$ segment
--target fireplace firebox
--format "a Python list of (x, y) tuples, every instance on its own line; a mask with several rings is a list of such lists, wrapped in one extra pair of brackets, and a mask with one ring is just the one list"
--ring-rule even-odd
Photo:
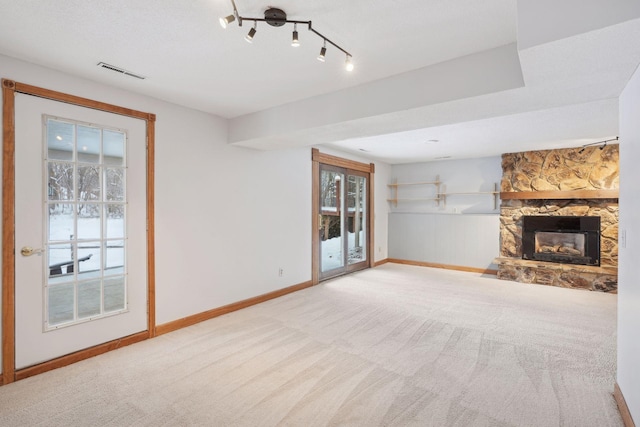
[(600, 266), (600, 217), (594, 216), (523, 216), (522, 259), (571, 264)]

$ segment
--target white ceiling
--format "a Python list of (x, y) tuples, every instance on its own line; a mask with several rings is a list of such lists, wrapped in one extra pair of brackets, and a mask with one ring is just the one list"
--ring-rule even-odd
[[(302, 26), (298, 27), (302, 46), (291, 48), (291, 27), (273, 28), (259, 22), (253, 45), (243, 40), (251, 25), (219, 27), (218, 18), (232, 13), (231, 0), (193, 0), (187, 3), (174, 0), (32, 0), (28, 1), (0, 0), (0, 53), (124, 89), (205, 111), (229, 119), (232, 132), (251, 119), (261, 123), (272, 117), (270, 124), (255, 128), (249, 144), (240, 139), (230, 142), (267, 149), (320, 143), (392, 163), (427, 161), (446, 156), (457, 158), (497, 155), (503, 152), (575, 146), (617, 135), (617, 97), (640, 60), (640, 20), (633, 5), (610, 15), (606, 24), (592, 24), (593, 18), (586, 15), (582, 26), (580, 7), (571, 18), (581, 22), (581, 30), (555, 35), (550, 29), (540, 38), (533, 30), (537, 18), (531, 8), (553, 5), (552, 0), (364, 0), (308, 2), (281, 0), (272, 5), (260, 0), (237, 0), (239, 15), (260, 17), (270, 5), (285, 10), (290, 19), (313, 20), (313, 27), (351, 53), (356, 67), (353, 73), (344, 72), (344, 54), (329, 46), (326, 64), (316, 60), (322, 41)], [(384, 105), (394, 94), (393, 85), (401, 85), (403, 77), (438, 69), (441, 63), (515, 43), (526, 36), (526, 48), (517, 50), (519, 86), (463, 93), (444, 99), (403, 106), (401, 101), (391, 111), (355, 112), (317, 124), (291, 125), (274, 132), (275, 123), (286, 121), (282, 107), (304, 111), (308, 101), (330, 96), (337, 100), (384, 84), (386, 96), (375, 101)], [(137, 80), (96, 67), (102, 61), (145, 76), (147, 80)], [(454, 77), (462, 79), (475, 73), (471, 68)], [(438, 86), (438, 78), (431, 78), (433, 85)], [(614, 0), (626, 4), (634, 0)]]

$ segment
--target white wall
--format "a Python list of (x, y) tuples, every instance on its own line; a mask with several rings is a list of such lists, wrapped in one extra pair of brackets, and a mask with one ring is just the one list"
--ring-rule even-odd
[[(451, 195), (446, 197), (446, 203), (431, 201), (399, 201), (397, 206), (390, 207), (389, 224), (389, 257), (408, 260), (480, 268), (496, 268), (492, 260), (499, 255), (499, 198), (494, 208), (494, 197), (488, 193), (476, 195)], [(499, 185), (502, 173), (500, 156), (474, 159), (452, 160), (412, 164), (394, 165), (391, 169), (391, 182), (403, 183), (435, 181), (437, 175), (442, 183), (439, 191), (454, 192), (489, 192), (494, 190), (494, 184)], [(398, 191), (398, 198), (408, 198), (412, 199), (436, 197), (437, 190), (435, 185), (417, 185), (415, 186), (399, 186)], [(388, 189), (388, 198), (392, 198), (394, 190)]]
[[(0, 55), (0, 77), (156, 114), (156, 191), (155, 198), (157, 323), (160, 324), (306, 281), (311, 280), (311, 147), (266, 152), (227, 145), (227, 121), (212, 115), (99, 84)], [(376, 222), (376, 245), (382, 248), (376, 259), (386, 258), (386, 210)], [(386, 182), (387, 165), (377, 164), (378, 175)], [(378, 199), (385, 200), (385, 188), (381, 187)], [(277, 276), (280, 268), (284, 270), (283, 277)]]
[(479, 214), (459, 215), (396, 213), (389, 216), (389, 257), (397, 259), (475, 268), (497, 270), (497, 265), (492, 262), (499, 254), (499, 215)]
[(636, 425), (640, 424), (640, 279), (637, 265), (640, 258), (640, 200), (637, 196), (640, 192), (640, 170), (637, 163), (640, 158), (640, 69), (636, 71), (620, 97), (620, 174), (619, 255), (618, 320), (618, 367), (617, 380)]
[(389, 205), (386, 200), (388, 192), (386, 184), (390, 182), (391, 170), (392, 166), (381, 162), (375, 162), (376, 168), (374, 179), (375, 189), (375, 197), (374, 201), (375, 207), (375, 226), (374, 230), (375, 240), (375, 252), (374, 261), (380, 261), (388, 258), (388, 245), (389, 233), (388, 231)]

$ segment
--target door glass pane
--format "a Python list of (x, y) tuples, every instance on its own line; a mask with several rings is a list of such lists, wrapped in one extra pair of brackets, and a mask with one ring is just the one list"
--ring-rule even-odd
[(50, 160), (62, 160), (73, 161), (74, 147), (75, 128), (74, 124), (60, 121), (53, 119), (47, 119), (47, 133), (46, 137), (47, 153), (47, 158)]
[(79, 125), (77, 127), (77, 151), (78, 161), (85, 163), (99, 163), (100, 159), (100, 155), (101, 129)]
[(125, 309), (125, 280), (122, 276), (120, 277), (105, 279), (104, 286), (104, 312), (106, 313)]
[(99, 167), (93, 166), (79, 166), (77, 172), (78, 176), (77, 179), (78, 197), (79, 201), (100, 201), (101, 198), (99, 172)]
[(125, 178), (124, 169), (120, 168), (107, 168), (105, 177), (106, 183), (106, 201), (123, 201), (125, 196), (125, 192), (124, 181)]
[(106, 230), (108, 238), (124, 238), (124, 205), (120, 204), (109, 204), (106, 208), (107, 213), (106, 216), (107, 230)]
[(74, 245), (71, 243), (65, 243), (63, 244), (53, 244), (48, 246), (47, 254), (48, 256), (48, 283), (53, 284), (72, 281), (74, 280)]
[(105, 275), (122, 274), (124, 273), (124, 241), (107, 241), (106, 244), (106, 260)]
[(78, 280), (102, 276), (101, 275), (101, 246), (99, 241), (93, 242), (83, 242), (78, 244)]
[(75, 214), (74, 210), (75, 206), (72, 204), (58, 203), (48, 204), (48, 221), (49, 241), (68, 241), (74, 238), (75, 232)]
[(104, 130), (103, 136), (104, 138), (104, 164), (108, 165), (123, 166), (125, 141), (125, 133), (108, 130)]
[(48, 165), (48, 199), (54, 201), (72, 201), (74, 198), (74, 167), (73, 163), (57, 162), (50, 162)]
[(348, 183), (347, 190), (348, 230), (348, 264), (354, 264), (360, 262), (365, 261), (367, 256), (366, 249), (366, 178), (358, 176), (349, 175), (347, 179)]
[(344, 175), (337, 172), (326, 170), (321, 170), (320, 185), (320, 197), (321, 221), (320, 225), (321, 259), (321, 272), (333, 270), (344, 266), (344, 244), (342, 231), (344, 222), (344, 204), (343, 189)]
[(78, 318), (80, 319), (89, 317), (99, 315), (101, 311), (101, 280), (96, 281), (82, 282), (78, 283)]
[(101, 226), (101, 213), (102, 205), (95, 203), (83, 203), (78, 205), (77, 230), (77, 239), (99, 239), (102, 233)]
[(68, 283), (66, 284), (56, 285), (48, 287), (48, 321), (49, 325), (56, 325), (74, 320), (74, 289), (75, 287), (73, 283)]

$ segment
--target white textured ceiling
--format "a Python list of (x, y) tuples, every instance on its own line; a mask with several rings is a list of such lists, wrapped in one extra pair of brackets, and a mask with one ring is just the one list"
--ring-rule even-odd
[[(259, 0), (237, 0), (238, 11), (242, 16), (264, 17), (264, 11), (271, 6), (282, 8), (290, 19), (313, 20), (313, 27), (351, 53), (356, 67), (354, 73), (346, 73), (342, 67), (346, 56), (329, 45), (325, 64), (316, 60), (323, 41), (300, 25), (301, 47), (291, 48), (292, 25), (276, 28), (259, 23), (253, 44), (243, 40), (251, 25), (246, 21), (241, 28), (234, 22), (225, 31), (218, 23), (218, 18), (232, 13), (231, 0), (191, 0), (187, 2), (172, 0), (34, 0), (28, 1), (0, 0), (0, 53), (101, 81), (105, 81), (162, 99), (197, 108), (227, 118), (234, 117), (385, 77), (456, 57), (515, 41), (515, 2), (511, 0), (438, 0), (434, 1), (414, 0), (393, 1), (383, 0), (327, 0), (311, 2), (280, 0), (275, 4)], [(121, 75), (113, 75), (95, 66), (100, 60), (148, 77), (145, 81), (129, 80)]]
[[(0, 53), (93, 80), (229, 118), (231, 127), (240, 125), (246, 115), (279, 119), (277, 107), (287, 105), (294, 109), (306, 100), (337, 93), (336, 100), (382, 81), (399, 82), (408, 71), (436, 69), (440, 63), (518, 42), (517, 28), (519, 2), (534, 8), (541, 2), (530, 0), (365, 0), (306, 2), (283, 0), (270, 4), (260, 0), (236, 0), (240, 15), (260, 17), (269, 6), (285, 9), (290, 19), (313, 20), (313, 27), (353, 54), (356, 68), (352, 74), (343, 71), (344, 55), (329, 45), (326, 64), (315, 60), (322, 41), (301, 26), (299, 30), (302, 47), (290, 47), (291, 27), (275, 28), (259, 23), (253, 45), (243, 39), (251, 24), (221, 29), (217, 19), (232, 12), (230, 0), (194, 0), (187, 2), (172, 0), (32, 0), (28, 1), (0, 0)], [(249, 145), (270, 149), (283, 146), (311, 144), (320, 141), (336, 148), (395, 163), (430, 160), (443, 156), (464, 157), (493, 155), (523, 147), (527, 149), (574, 145), (617, 134), (617, 109), (615, 100), (640, 59), (640, 22), (631, 15), (627, 23), (587, 31), (589, 22), (574, 36), (569, 27), (560, 38), (546, 34), (544, 42), (536, 45), (536, 34), (527, 34), (527, 49), (517, 51), (524, 83), (521, 88), (454, 97), (448, 102), (427, 102), (419, 108), (398, 108), (391, 114), (379, 114), (354, 122), (336, 119), (330, 124), (271, 135), (266, 130)], [(143, 81), (110, 72), (95, 66), (100, 60), (148, 77)], [(389, 86), (388, 95), (375, 101), (382, 104), (393, 97), (393, 86)], [(612, 13), (609, 24), (626, 20)], [(438, 144), (422, 144), (423, 139), (441, 139)], [(575, 21), (580, 19), (580, 10), (576, 10)], [(464, 71), (471, 77), (474, 69)]]

